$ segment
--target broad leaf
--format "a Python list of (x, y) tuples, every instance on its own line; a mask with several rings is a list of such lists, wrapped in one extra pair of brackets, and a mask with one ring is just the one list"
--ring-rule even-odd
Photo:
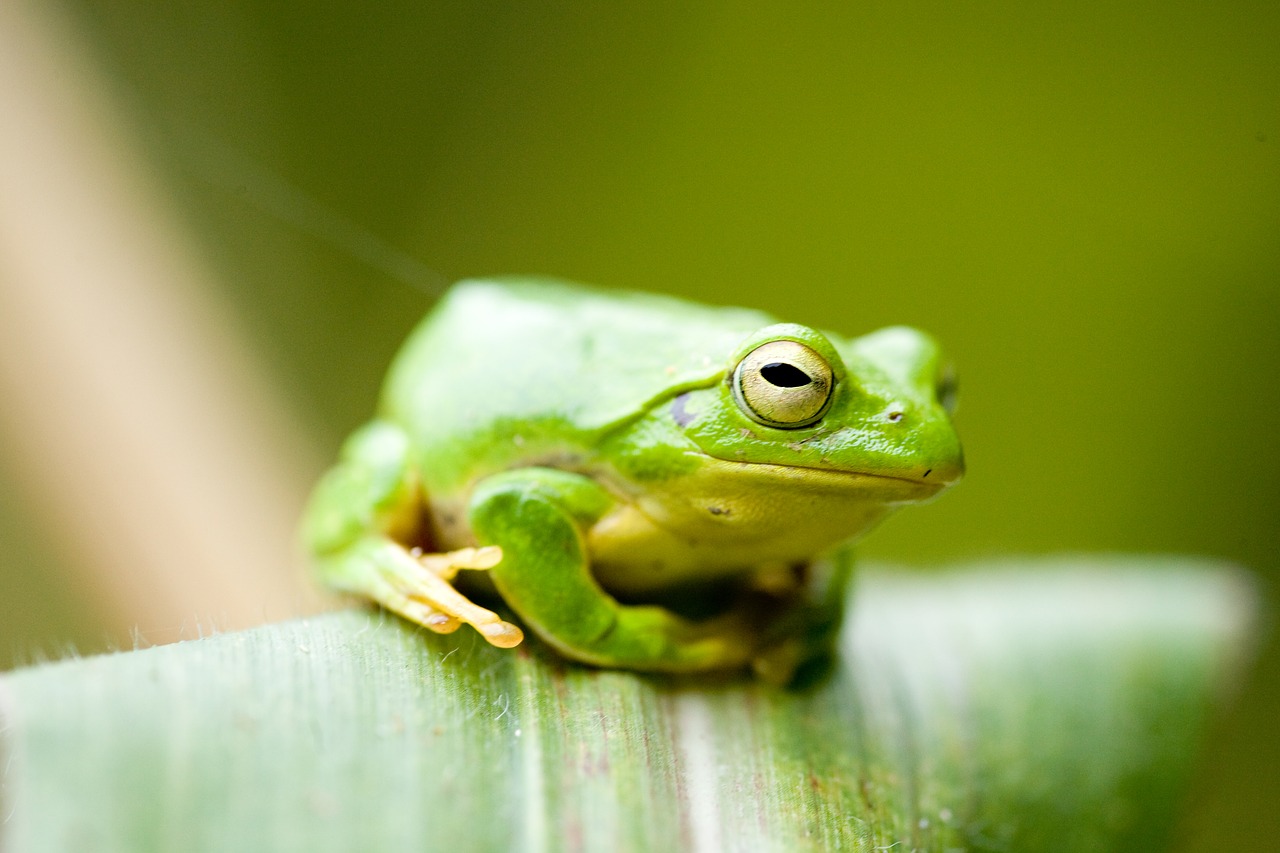
[(1014, 561), (927, 574), (879, 569), (862, 572), (836, 663), (803, 689), (781, 690), (741, 679), (674, 681), (567, 665), (531, 639), (514, 652), (493, 649), (466, 632), (436, 637), (380, 612), (355, 610), (164, 647), (47, 665), (11, 673), (0, 681), (6, 716), (2, 848), (15, 851), (388, 850), (922, 850), (1079, 851), (1159, 849), (1167, 843), (1211, 702), (1238, 666), (1255, 604), (1242, 576), (1218, 565), (1167, 559), (1080, 558)]

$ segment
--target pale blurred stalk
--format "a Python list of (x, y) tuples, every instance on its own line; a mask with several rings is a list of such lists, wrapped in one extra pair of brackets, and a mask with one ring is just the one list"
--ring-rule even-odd
[(314, 462), (305, 436), (284, 410), (219, 296), (213, 276), (155, 180), (82, 47), (44, 3), (0, 3), (0, 400), (0, 447), (56, 545), (117, 640), (137, 628), (147, 641), (162, 641), (304, 613), (314, 605), (297, 565), (292, 531)]

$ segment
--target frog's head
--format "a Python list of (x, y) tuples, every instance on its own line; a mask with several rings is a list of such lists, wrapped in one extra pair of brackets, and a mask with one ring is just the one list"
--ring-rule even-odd
[(950, 418), (955, 382), (935, 340), (907, 326), (887, 328), (857, 339), (843, 340), (797, 324), (775, 324), (758, 330), (739, 345), (716, 383), (674, 397), (668, 414), (692, 443), (712, 459), (742, 464), (745, 477), (758, 464), (760, 475), (772, 479), (776, 468), (788, 469), (790, 480), (800, 477), (835, 488), (850, 487), (893, 504), (929, 498), (960, 479), (964, 469), (962, 451)]

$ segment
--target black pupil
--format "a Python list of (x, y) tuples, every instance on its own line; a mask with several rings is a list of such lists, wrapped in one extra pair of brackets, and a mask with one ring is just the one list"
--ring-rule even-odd
[(775, 362), (767, 364), (760, 368), (760, 375), (771, 384), (778, 387), (789, 388), (801, 387), (809, 384), (813, 381), (806, 373), (793, 365), (788, 363)]

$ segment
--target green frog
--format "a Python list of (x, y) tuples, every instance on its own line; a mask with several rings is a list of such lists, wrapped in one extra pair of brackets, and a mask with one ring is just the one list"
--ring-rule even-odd
[[(892, 327), (851, 339), (740, 308), (705, 306), (667, 296), (600, 290), (551, 279), (512, 276), (455, 284), (411, 335), (389, 371), (377, 416), (347, 439), (338, 463), (315, 488), (304, 524), (304, 537), (322, 579), (339, 590), (362, 596), (434, 632), (449, 633), (466, 624), (498, 648), (514, 647), (530, 629), (565, 657), (592, 665), (651, 672), (689, 673), (753, 668), (764, 677), (785, 680), (798, 665), (829, 647), (840, 620), (851, 563), (847, 545), (899, 507), (932, 499), (961, 478), (965, 463), (951, 416), (954, 383), (936, 341), (912, 328)], [(479, 603), (494, 591), (514, 614), (514, 622)]]

